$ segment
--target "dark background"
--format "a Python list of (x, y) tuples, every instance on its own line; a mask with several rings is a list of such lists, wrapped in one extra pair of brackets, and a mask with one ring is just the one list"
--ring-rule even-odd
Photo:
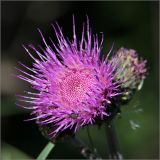
[[(24, 122), (23, 120), (30, 117), (27, 110), (16, 107), (15, 102), (16, 102), (15, 93), (23, 93), (23, 90), (29, 90), (29, 85), (13, 76), (17, 72), (13, 67), (18, 66), (17, 62), (21, 61), (30, 66), (31, 60), (22, 47), (22, 44), (26, 44), (30, 43), (37, 44), (42, 44), (42, 40), (37, 30), (39, 27), (47, 38), (51, 36), (54, 41), (56, 41), (55, 35), (50, 23), (57, 21), (61, 25), (66, 36), (71, 37), (72, 33), (72, 15), (75, 14), (77, 35), (81, 36), (82, 24), (86, 19), (86, 15), (88, 15), (94, 33), (104, 32), (105, 38), (103, 54), (108, 52), (113, 42), (115, 43), (114, 49), (122, 47), (137, 49), (139, 55), (148, 60), (148, 75), (143, 86), (142, 90), (137, 93), (129, 104), (122, 107), (122, 111), (121, 118), (116, 120), (116, 128), (122, 153), (126, 159), (158, 159), (159, 133), (159, 127), (158, 84), (158, 38), (159, 32), (158, 1), (152, 2), (66, 2), (33, 2), (1, 2), (2, 21), (1, 32), (1, 47), (2, 51), (1, 62), (2, 71), (1, 82), (1, 98), (2, 106), (1, 110), (2, 140), (2, 159), (18, 159), (31, 157), (35, 159), (48, 141), (42, 136), (34, 122)], [(73, 147), (69, 142), (57, 144), (55, 148), (49, 156), (51, 158), (83, 158)], [(90, 128), (93, 141), (96, 146), (99, 153), (105, 158), (107, 150), (107, 143), (103, 127), (99, 129), (95, 126)], [(84, 141), (90, 145), (85, 129), (81, 129), (78, 134)]]

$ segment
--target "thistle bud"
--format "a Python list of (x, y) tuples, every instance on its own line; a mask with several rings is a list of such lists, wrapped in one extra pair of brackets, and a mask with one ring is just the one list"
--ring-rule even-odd
[(146, 68), (146, 63), (147, 61), (142, 59), (141, 57), (140, 60), (137, 53), (135, 50), (131, 49), (120, 48), (116, 53), (114, 57), (112, 58), (111, 62), (115, 62), (112, 64), (114, 64), (116, 69), (115, 74), (115, 81), (119, 81), (120, 82), (120, 86), (123, 92), (122, 97), (121, 95), (122, 100), (126, 101), (130, 99), (131, 98), (133, 93), (135, 90), (139, 90), (142, 88), (143, 82), (145, 78), (147, 69)]

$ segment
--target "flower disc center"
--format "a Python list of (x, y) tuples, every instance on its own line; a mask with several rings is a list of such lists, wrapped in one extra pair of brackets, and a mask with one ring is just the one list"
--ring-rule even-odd
[(68, 72), (61, 84), (61, 94), (63, 101), (64, 102), (68, 103), (70, 105), (75, 105), (75, 103), (78, 103), (83, 101), (87, 96), (86, 94), (91, 88), (95, 83), (95, 79), (93, 75), (91, 70), (85, 69), (81, 70), (75, 70)]

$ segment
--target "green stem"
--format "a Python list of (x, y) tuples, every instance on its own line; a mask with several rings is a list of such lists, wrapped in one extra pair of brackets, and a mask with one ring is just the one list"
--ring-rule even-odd
[(105, 125), (106, 130), (106, 134), (109, 150), (109, 159), (111, 159), (122, 160), (123, 158), (122, 154), (121, 154), (118, 141), (116, 133), (114, 126), (113, 121), (108, 125)]
[(37, 160), (45, 160), (48, 156), (51, 151), (54, 147), (55, 146), (52, 142), (48, 142), (48, 143), (41, 152), (37, 158)]

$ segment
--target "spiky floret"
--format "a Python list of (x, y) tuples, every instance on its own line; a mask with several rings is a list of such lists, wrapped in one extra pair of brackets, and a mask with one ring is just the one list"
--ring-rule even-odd
[[(51, 39), (52, 46), (49, 46), (46, 42), (40, 30), (39, 31), (41, 35), (43, 41), (45, 45), (45, 49), (41, 49), (42, 53), (32, 45), (24, 46), (24, 47), (28, 54), (34, 59), (33, 68), (30, 68), (21, 63), (22, 66), (33, 73), (30, 73), (20, 70), (23, 74), (17, 76), (21, 79), (26, 81), (30, 83), (35, 90), (37, 90), (37, 93), (32, 93), (28, 92), (29, 96), (19, 96), (25, 99), (19, 100), (21, 101), (27, 102), (31, 105), (23, 108), (29, 108), (33, 110), (32, 113), (35, 116), (30, 120), (37, 119), (38, 125), (54, 124), (55, 128), (52, 132), (51, 135), (55, 136), (66, 129), (75, 129), (75, 131), (80, 127), (84, 125), (93, 123), (96, 117), (100, 117), (102, 120), (104, 116), (110, 115), (107, 113), (106, 106), (110, 103), (110, 99), (118, 94), (119, 94), (117, 82), (114, 82), (114, 78), (112, 74), (114, 71), (112, 64), (108, 62), (108, 56), (104, 59), (100, 61), (100, 54), (102, 46), (103, 40), (103, 35), (100, 44), (98, 42), (98, 35), (92, 35), (91, 30), (89, 26), (89, 21), (87, 18), (87, 37), (85, 34), (85, 28), (83, 24), (82, 36), (80, 41), (78, 41), (75, 32), (75, 24), (73, 19), (73, 41), (66, 40), (59, 25), (53, 26), (59, 43), (56, 46)], [(30, 53), (29, 48), (35, 51), (40, 58), (36, 58)]]

